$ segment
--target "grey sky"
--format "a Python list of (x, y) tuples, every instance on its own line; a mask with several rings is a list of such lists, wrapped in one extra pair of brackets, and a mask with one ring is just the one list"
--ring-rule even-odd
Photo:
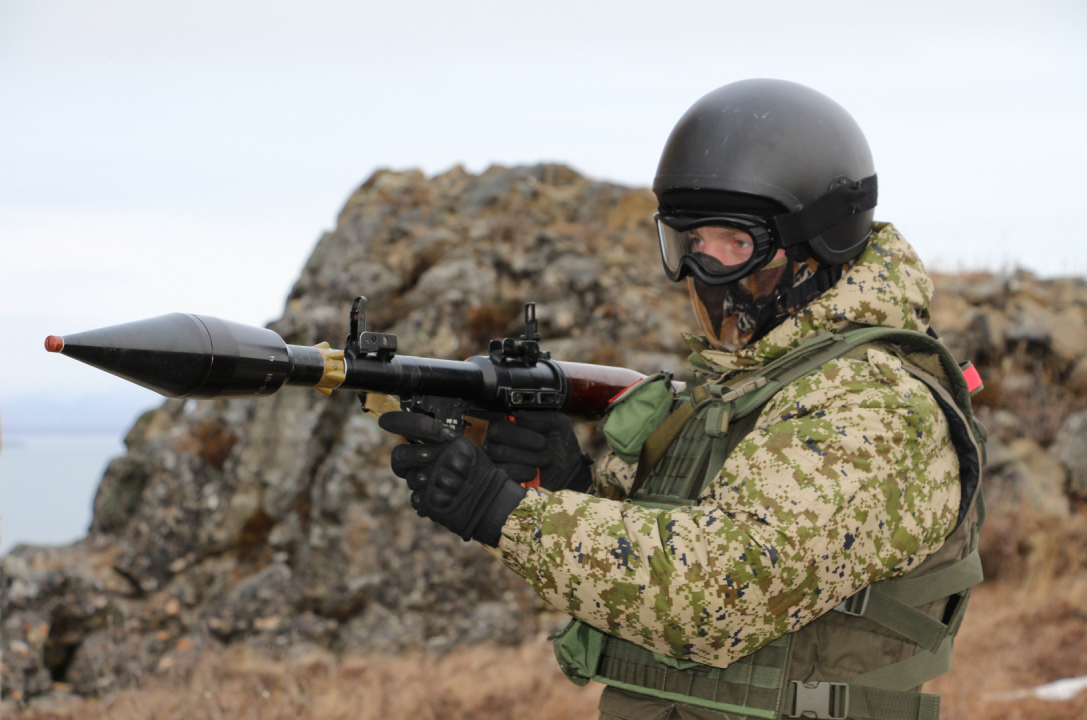
[(642, 186), (650, 184), (661, 147), (674, 122), (702, 93), (746, 77), (780, 77), (811, 85), (851, 111), (869, 137), (880, 178), (879, 218), (896, 222), (930, 265), (949, 269), (1022, 266), (1047, 274), (1087, 274), (1087, 253), (1078, 212), (1087, 178), (1087, 7), (1078, 2), (839, 2), (306, 2), (63, 2), (4, 0), (0, 3), (0, 363), (0, 404), (6, 426), (19, 421), (31, 401), (110, 394), (150, 405), (155, 397), (40, 349), (45, 337), (180, 310), (260, 324), (278, 315), (287, 292), (320, 232), (330, 227), (345, 197), (378, 166), (419, 167), (433, 174), (460, 162), (476, 172), (488, 165), (563, 161), (594, 177)]

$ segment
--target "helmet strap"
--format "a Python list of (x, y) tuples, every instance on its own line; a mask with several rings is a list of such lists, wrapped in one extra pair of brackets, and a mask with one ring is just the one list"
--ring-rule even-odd
[(795, 269), (802, 264), (790, 262), (786, 276), (782, 277), (777, 290), (777, 301), (763, 310), (760, 314), (755, 332), (749, 342), (753, 342), (763, 337), (772, 330), (783, 323), (788, 317), (820, 296), (836, 284), (843, 274), (845, 265), (821, 265), (810, 277), (795, 284)]
[(776, 326), (780, 325), (786, 314), (781, 313), (783, 296), (792, 285), (796, 266), (796, 262), (786, 258), (786, 266), (775, 290), (775, 297), (774, 302), (768, 304), (760, 309), (752, 336), (748, 342), (753, 342), (763, 337)]
[(843, 274), (843, 265), (822, 265), (812, 276), (795, 285), (781, 286), (778, 306), (780, 311), (787, 315), (806, 305), (835, 285)]
[[(749, 294), (749, 289), (741, 289), (732, 284), (725, 286), (710, 286), (700, 283), (692, 276), (687, 279), (689, 291), (700, 326), (712, 346), (729, 351), (734, 351), (760, 339), (791, 316), (835, 285), (851, 264), (823, 265), (814, 260), (809, 263), (787, 260), (773, 291), (769, 302), (756, 302)], [(746, 296), (748, 301), (733, 305), (733, 313), (723, 313), (722, 303), (730, 295), (737, 299)], [(745, 331), (734, 325), (741, 320), (733, 314), (737, 312), (748, 312), (749, 329)], [(798, 272), (811, 268), (813, 263), (815, 267), (808, 277), (797, 281)], [(777, 262), (773, 262), (774, 267), (781, 267)]]

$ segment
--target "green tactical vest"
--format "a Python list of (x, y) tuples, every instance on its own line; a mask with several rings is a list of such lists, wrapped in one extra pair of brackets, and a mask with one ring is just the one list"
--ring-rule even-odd
[[(734, 718), (800, 718), (899, 720), (938, 720), (939, 696), (919, 693), (922, 684), (949, 670), (952, 641), (963, 619), (972, 586), (983, 580), (976, 540), (985, 515), (979, 485), (986, 430), (973, 419), (969, 391), (960, 366), (942, 343), (922, 333), (887, 328), (860, 327), (840, 333), (817, 336), (774, 362), (725, 385), (704, 385), (676, 395), (662, 424), (647, 437), (642, 428), (639, 470), (628, 502), (659, 509), (695, 504), (705, 486), (717, 476), (730, 452), (754, 428), (763, 407), (780, 389), (839, 357), (864, 358), (871, 345), (898, 356), (911, 374), (926, 384), (947, 417), (959, 461), (961, 498), (958, 521), (943, 545), (914, 570), (900, 578), (873, 583), (800, 630), (782, 636), (723, 669), (664, 656), (575, 620), (554, 638), (556, 656), (565, 674), (578, 685), (593, 680), (665, 701), (701, 707)], [(626, 419), (626, 425), (640, 430), (646, 423)], [(660, 412), (644, 402), (642, 412)], [(629, 432), (624, 452), (630, 454)]]

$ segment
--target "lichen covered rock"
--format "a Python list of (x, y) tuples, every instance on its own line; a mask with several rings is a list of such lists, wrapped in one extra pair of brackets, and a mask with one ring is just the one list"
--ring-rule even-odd
[[(396, 439), (381, 431), (353, 395), (286, 388), (270, 398), (258, 400), (169, 401), (139, 418), (125, 440), (129, 452), (109, 465), (98, 490), (89, 537), (65, 548), (18, 547), (2, 561), (3, 695), (23, 699), (49, 692), (56, 681), (86, 695), (134, 684), (199, 648), (227, 644), (281, 657), (317, 648), (346, 653), (395, 653), (413, 649), (441, 651), (473, 643), (515, 644), (552, 628), (562, 620), (485, 551), (415, 516), (402, 481), (392, 475), (388, 460)], [(333, 230), (321, 236), (273, 328), (292, 344), (343, 343), (351, 300), (359, 294), (368, 296), (370, 329), (398, 334), (401, 354), (456, 358), (485, 353), (488, 340), (522, 333), (522, 303), (535, 300), (545, 347), (558, 359), (625, 366), (649, 373), (665, 368), (684, 376), (687, 351), (679, 332), (696, 330), (685, 286), (663, 278), (652, 219), (656, 201), (650, 191), (591, 181), (560, 165), (542, 165), (471, 173), (458, 168), (429, 179), (418, 172), (377, 172), (350, 196)], [(1052, 514), (1076, 512), (1078, 500), (1065, 496), (1065, 477), (1081, 492), (1083, 422), (1065, 418), (1084, 407), (1087, 371), (1087, 282), (1070, 279), (1043, 281), (1021, 274), (937, 276), (933, 323), (959, 358), (974, 360), (987, 382), (976, 401), (979, 415), (994, 431), (987, 486), (997, 504), (1029, 502)], [(589, 425), (578, 426), (585, 448), (599, 453), (603, 442)]]

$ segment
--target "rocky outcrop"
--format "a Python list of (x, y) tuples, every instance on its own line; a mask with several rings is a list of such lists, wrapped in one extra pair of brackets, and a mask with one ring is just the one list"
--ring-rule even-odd
[(936, 276), (937, 292), (932, 322), (956, 355), (977, 364), (987, 387), (973, 399), (977, 416), (990, 428), (985, 483), (990, 506), (1012, 505), (1024, 512), (1059, 518), (1066, 517), (1087, 498), (1087, 413), (1082, 412), (1087, 403), (1087, 281), (1076, 277), (1042, 281), (1023, 271), (1007, 276), (973, 274)]
[[(396, 439), (382, 432), (353, 395), (286, 389), (267, 401), (169, 401), (139, 419), (126, 439), (128, 454), (111, 462), (97, 493), (89, 538), (65, 549), (19, 547), (4, 560), (4, 696), (30, 697), (63, 680), (84, 694), (132, 683), (192, 645), (241, 642), (277, 656), (315, 645), (350, 652), (397, 652), (410, 647), (444, 650), (463, 643), (516, 643), (556, 622), (526, 586), (483, 551), (417, 518), (387, 460)], [(684, 290), (659, 281), (650, 216), (655, 206), (651, 193), (587, 180), (564, 166), (537, 166), (470, 174), (458, 168), (430, 180), (417, 172), (378, 172), (351, 196), (334, 230), (322, 236), (273, 329), (296, 344), (339, 343), (347, 333), (348, 309), (355, 294), (368, 295), (370, 328), (397, 333), (401, 353), (451, 358), (483, 353), (490, 338), (523, 333), (521, 302), (536, 301), (546, 348), (562, 359), (682, 372), (686, 353), (675, 329), (686, 327)]]
[(1063, 423), (1057, 433), (1056, 440), (1050, 449), (1051, 455), (1064, 465), (1068, 472), (1068, 493), (1073, 502), (1087, 503), (1087, 412), (1082, 411), (1070, 415)]
[[(351, 396), (287, 388), (267, 400), (167, 402), (139, 419), (126, 439), (128, 453), (112, 462), (99, 485), (89, 537), (66, 548), (19, 547), (3, 560), (3, 693), (20, 699), (47, 692), (59, 681), (86, 695), (138, 682), (194, 647), (239, 643), (279, 657), (317, 646), (339, 652), (398, 652), (415, 647), (437, 651), (479, 642), (515, 644), (560, 622), (520, 580), (483, 551), (415, 517), (404, 486), (387, 467), (394, 443)], [(429, 179), (417, 172), (377, 172), (350, 197), (333, 231), (322, 236), (273, 328), (293, 344), (340, 343), (347, 331), (347, 311), (355, 294), (368, 295), (370, 329), (397, 333), (402, 354), (457, 358), (484, 352), (489, 339), (520, 334), (521, 302), (536, 300), (545, 347), (557, 358), (684, 374), (686, 350), (678, 331), (694, 329), (685, 288), (663, 280), (651, 217), (656, 205), (650, 192), (590, 181), (563, 166), (541, 165), (470, 174), (459, 168)], [(1026, 503), (1054, 517), (1076, 512), (1087, 495), (1086, 422), (1081, 413), (1087, 388), (1087, 284), (1079, 280), (1040, 281), (1023, 274), (939, 276), (934, 322), (958, 356), (976, 361), (988, 385), (977, 398), (980, 415), (992, 430), (987, 487), (996, 502)], [(603, 445), (591, 426), (579, 426), (585, 446), (598, 452)]]

